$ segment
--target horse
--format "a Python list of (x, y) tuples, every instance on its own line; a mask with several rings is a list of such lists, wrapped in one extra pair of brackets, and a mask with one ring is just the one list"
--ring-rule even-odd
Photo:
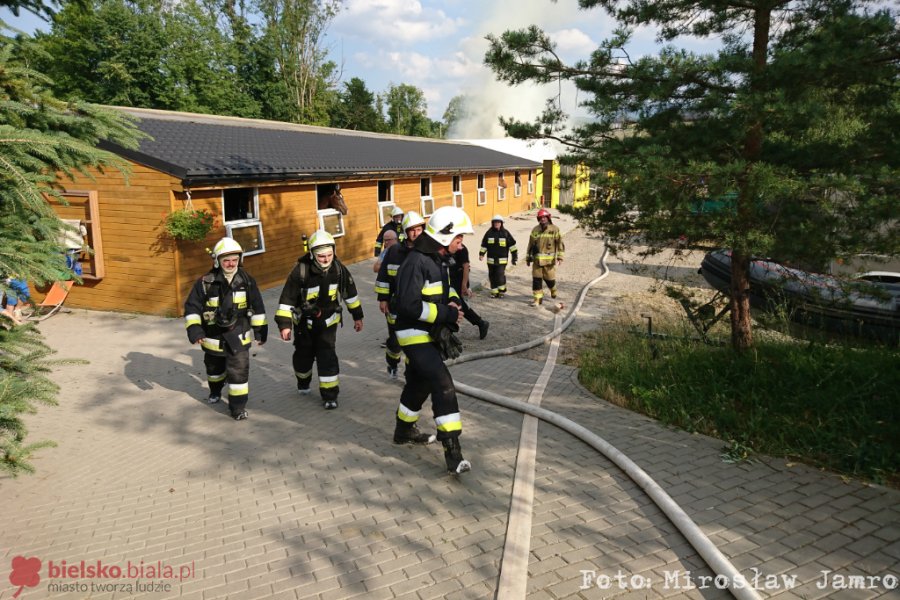
[(321, 210), (330, 208), (338, 211), (343, 215), (347, 215), (348, 208), (341, 193), (339, 183), (329, 184), (330, 185), (319, 186), (318, 209)]

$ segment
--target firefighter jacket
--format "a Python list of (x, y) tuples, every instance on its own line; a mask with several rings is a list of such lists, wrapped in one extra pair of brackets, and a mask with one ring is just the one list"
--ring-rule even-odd
[(564, 244), (560, 233), (558, 227), (550, 223), (543, 231), (540, 225), (536, 226), (531, 232), (526, 255), (528, 260), (539, 266), (545, 266), (553, 264), (559, 259), (564, 258)]
[[(392, 296), (395, 288), (395, 282), (398, 269), (408, 255), (410, 250), (406, 243), (399, 243), (388, 248), (377, 275), (375, 283), (375, 290), (378, 302), (385, 301), (389, 302)], [(396, 323), (396, 315), (389, 311), (386, 317), (388, 322), (392, 325)]]
[(459, 301), (458, 295), (452, 289), (449, 283), (448, 266), (437, 251), (436, 243), (423, 234), (417, 239), (414, 247), (398, 270), (390, 310), (397, 315), (396, 334), (400, 347), (435, 342), (432, 334), (436, 326), (444, 325), (455, 331), (457, 327), (458, 309), (448, 305), (451, 300)]
[(281, 293), (275, 316), (275, 321), (279, 329), (295, 328), (300, 330), (311, 329), (314, 321), (321, 320), (327, 328), (341, 323), (341, 300), (345, 303), (354, 321), (363, 319), (363, 312), (355, 283), (351, 275), (344, 265), (336, 258), (324, 273), (309, 253), (300, 258), (288, 277)]
[(517, 263), (518, 252), (515, 239), (509, 231), (502, 227), (498, 230), (491, 227), (484, 235), (479, 252), (479, 257), (487, 256), (486, 261), (488, 265), (496, 265), (507, 264), (510, 253), (512, 254), (512, 262)]
[(255, 280), (240, 266), (229, 284), (220, 268), (212, 269), (195, 283), (184, 305), (187, 336), (192, 345), (202, 338), (202, 349), (211, 355), (222, 356), (248, 350), (254, 338), (263, 344), (267, 339), (268, 327), (264, 302)]
[(374, 256), (378, 257), (382, 251), (384, 233), (389, 230), (393, 230), (396, 231), (398, 238), (398, 243), (402, 243), (407, 239), (401, 223), (397, 223), (392, 220), (384, 224), (377, 236), (374, 249)]

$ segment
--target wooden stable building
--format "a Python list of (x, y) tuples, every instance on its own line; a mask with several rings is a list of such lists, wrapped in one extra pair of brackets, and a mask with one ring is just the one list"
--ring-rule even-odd
[[(138, 129), (149, 135), (135, 151), (108, 144), (102, 146), (129, 161), (130, 174), (111, 169), (72, 181), (60, 180), (69, 204), (55, 206), (61, 218), (82, 222), (92, 254), (82, 254), (83, 284), (72, 289), (66, 305), (81, 308), (180, 316), (189, 287), (212, 265), (207, 249), (225, 234), (236, 238), (245, 249), (244, 264), (263, 289), (281, 285), (302, 251), (302, 235), (324, 227), (337, 238), (336, 254), (347, 264), (373, 257), (374, 240), (394, 205), (427, 216), (440, 206), (454, 205), (463, 208), (476, 224), (487, 222), (495, 214), (508, 215), (534, 206), (541, 190), (535, 185), (542, 163), (465, 143), (333, 129), (267, 121), (129, 108), (121, 110), (138, 119)], [(217, 223), (204, 241), (173, 241), (163, 227), (167, 214), (187, 207), (212, 211)], [(334, 192), (337, 183), (348, 212), (344, 214), (319, 199)]]

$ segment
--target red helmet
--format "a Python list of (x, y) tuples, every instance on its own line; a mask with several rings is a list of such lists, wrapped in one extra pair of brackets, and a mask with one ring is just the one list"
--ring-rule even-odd
[(546, 209), (545, 208), (541, 208), (537, 213), (536, 217), (539, 222), (542, 217), (547, 217), (552, 223), (552, 216), (550, 212)]

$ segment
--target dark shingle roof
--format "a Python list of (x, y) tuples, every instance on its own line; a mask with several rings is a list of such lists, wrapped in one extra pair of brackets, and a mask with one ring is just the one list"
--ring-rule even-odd
[(379, 175), (524, 169), (540, 167), (540, 163), (466, 143), (341, 130), (268, 121), (129, 108), (120, 110), (138, 118), (138, 128), (154, 138), (142, 140), (137, 150), (130, 150), (109, 144), (104, 147), (128, 158), (177, 177), (186, 185), (213, 184), (230, 180), (276, 180)]

